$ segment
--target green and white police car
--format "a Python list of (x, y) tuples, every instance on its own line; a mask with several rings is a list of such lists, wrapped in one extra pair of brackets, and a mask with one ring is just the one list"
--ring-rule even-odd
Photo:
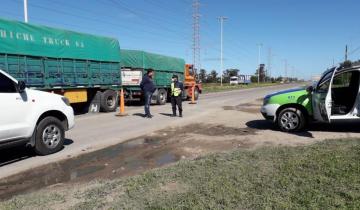
[(345, 62), (339, 66), (329, 69), (325, 71), (318, 82), (314, 85), (302, 88), (287, 90), (268, 95), (264, 99), (261, 112), (266, 119), (271, 120), (278, 125), (281, 130), (287, 132), (294, 132), (303, 129), (309, 121), (314, 121), (330, 123), (339, 120), (360, 120), (360, 99), (359, 95), (360, 79), (360, 62), (353, 63), (349, 62)]

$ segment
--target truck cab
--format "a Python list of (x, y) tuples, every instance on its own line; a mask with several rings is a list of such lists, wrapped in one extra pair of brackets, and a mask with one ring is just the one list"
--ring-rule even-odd
[(230, 78), (230, 85), (238, 85), (239, 83), (239, 77), (237, 76), (233, 76), (231, 77)]
[(261, 112), (265, 118), (271, 120), (277, 124), (281, 130), (288, 132), (298, 131), (304, 128), (308, 122), (314, 121), (326, 123), (331, 123), (340, 120), (360, 120), (360, 99), (359, 95), (360, 79), (360, 63), (346, 62), (337, 67), (334, 67), (325, 71), (318, 82), (306, 88), (300, 88), (283, 91), (265, 96)]
[[(184, 75), (185, 75), (184, 79), (184, 83), (185, 93), (186, 93), (184, 97), (188, 99), (192, 98), (192, 95), (194, 91), (194, 98), (196, 100), (198, 100), (199, 96), (202, 92), (202, 87), (201, 83), (198, 82), (196, 76), (196, 72), (194, 68), (193, 64), (186, 64), (185, 66), (185, 70)], [(194, 87), (194, 90), (193, 89)]]

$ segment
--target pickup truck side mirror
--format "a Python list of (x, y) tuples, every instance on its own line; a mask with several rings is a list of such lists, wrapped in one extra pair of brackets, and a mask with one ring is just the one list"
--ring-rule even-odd
[(18, 90), (21, 94), (22, 93), (24, 92), (26, 87), (26, 83), (23, 81), (18, 81), (17, 87), (18, 85)]
[(310, 86), (306, 88), (306, 90), (308, 93), (312, 93), (314, 91), (314, 87), (312, 86)]

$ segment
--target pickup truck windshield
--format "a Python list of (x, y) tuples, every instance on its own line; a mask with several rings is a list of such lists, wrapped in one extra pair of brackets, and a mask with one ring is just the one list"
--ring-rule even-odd
[(0, 93), (14, 93), (16, 92), (16, 88), (14, 82), (10, 79), (1, 73), (0, 74)]

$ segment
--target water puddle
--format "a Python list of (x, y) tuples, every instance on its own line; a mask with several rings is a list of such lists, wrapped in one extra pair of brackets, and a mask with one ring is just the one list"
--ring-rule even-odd
[(164, 143), (164, 139), (153, 137), (148, 137), (144, 138), (140, 138), (125, 142), (121, 144), (87, 154), (82, 155), (78, 157), (40, 167), (5, 179), (0, 180), (0, 200), (7, 199), (15, 195), (36, 190), (48, 186), (60, 183), (73, 182), (80, 182), (103, 178), (109, 179), (116, 178), (123, 176), (129, 176), (150, 169), (163, 166), (175, 162), (179, 160), (179, 156), (168, 151), (163, 151), (161, 147)]
[(224, 106), (222, 107), (225, 111), (232, 110), (245, 112), (249, 113), (253, 113), (255, 114), (260, 113), (260, 108), (262, 104), (262, 99), (257, 99), (257, 100), (251, 103), (245, 103), (234, 106)]
[[(167, 165), (176, 162), (181, 159), (186, 152), (181, 148), (188, 147), (202, 146), (205, 150), (205, 147), (211, 147), (211, 143), (202, 144), (195, 141), (184, 141), (185, 137), (192, 134), (198, 134), (211, 137), (212, 136), (232, 136), (255, 135), (256, 130), (248, 128), (240, 128), (228, 127), (221, 125), (192, 124), (184, 127), (169, 128), (162, 130), (150, 135), (130, 140), (126, 142), (76, 157), (43, 166), (0, 180), (0, 199), (2, 200), (10, 198), (15, 195), (33, 191), (49, 186), (64, 183), (87, 182), (96, 179), (111, 179), (138, 174), (147, 170)], [(217, 147), (221, 148), (221, 143), (214, 143)]]

